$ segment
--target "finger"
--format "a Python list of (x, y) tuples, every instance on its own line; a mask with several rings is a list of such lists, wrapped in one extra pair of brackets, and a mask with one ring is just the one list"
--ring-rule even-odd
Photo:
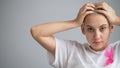
[(89, 14), (94, 13), (94, 11), (86, 11), (84, 15), (85, 15), (85, 16)]
[(97, 2), (99, 3), (95, 3), (95, 7), (107, 5), (107, 3), (105, 2)]
[(110, 25), (110, 20), (108, 12), (107, 12), (103, 10), (97, 10), (95, 11), (103, 15), (104, 15)]
[(95, 5), (92, 3), (87, 3), (83, 6), (86, 7), (84, 6), (91, 7), (95, 8)]
[(96, 8), (94, 9), (99, 10), (103, 10), (107, 11), (108, 7), (107, 3), (103, 2), (99, 2), (101, 3), (97, 3), (95, 4)]
[(96, 6), (96, 10), (102, 10), (107, 11), (106, 7), (102, 6), (98, 6), (97, 8)]
[(84, 5), (81, 9), (83, 9), (83, 10), (87, 8), (88, 7), (92, 7), (90, 8), (95, 9), (95, 5), (91, 3), (88, 3)]
[(87, 9), (88, 11), (91, 10), (95, 10), (95, 5), (92, 3), (87, 3), (80, 9), (81, 10), (79, 11), (84, 13)]
[(94, 11), (102, 14), (105, 14), (106, 16), (107, 12), (108, 11), (102, 10), (96, 10)]
[(82, 21), (84, 25), (85, 19), (85, 17), (90, 14), (94, 13), (94, 11), (86, 11), (83, 16), (83, 21)]
[(107, 12), (103, 10), (96, 10), (97, 13), (99, 13), (103, 15), (107, 18), (109, 17), (109, 16), (108, 12)]
[(87, 11), (94, 11), (95, 9), (91, 7), (86, 7), (81, 9), (81, 14), (86, 12)]
[(94, 13), (94, 11), (87, 11), (83, 14), (83, 18), (85, 18), (86, 15)]

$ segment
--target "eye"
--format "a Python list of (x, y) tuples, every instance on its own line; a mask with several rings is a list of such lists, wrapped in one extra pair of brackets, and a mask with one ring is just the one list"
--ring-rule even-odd
[(102, 27), (101, 26), (100, 31), (104, 31), (107, 27)]
[(89, 32), (93, 32), (95, 30), (92, 28), (87, 28), (88, 33)]

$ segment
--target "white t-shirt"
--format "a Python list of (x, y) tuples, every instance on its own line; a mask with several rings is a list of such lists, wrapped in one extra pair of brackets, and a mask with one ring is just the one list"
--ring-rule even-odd
[(91, 49), (87, 43), (83, 44), (80, 43), (76, 41), (70, 40), (62, 40), (55, 38), (56, 42), (56, 46), (55, 57), (49, 52), (48, 53), (48, 57), (50, 65), (51, 65), (55, 68), (120, 68), (120, 41), (118, 41), (109, 45), (108, 46), (108, 47), (111, 46), (114, 48), (114, 54), (113, 58), (114, 62), (113, 63), (106, 66), (104, 66), (104, 64), (106, 60), (105, 53), (104, 55), (105, 50), (101, 51), (97, 51), (97, 52)]

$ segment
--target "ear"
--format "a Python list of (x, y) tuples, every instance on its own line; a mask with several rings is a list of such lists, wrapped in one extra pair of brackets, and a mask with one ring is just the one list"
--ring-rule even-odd
[(110, 32), (112, 33), (114, 30), (114, 25), (110, 25)]
[(84, 35), (85, 35), (85, 33), (84, 24), (81, 25), (81, 30)]

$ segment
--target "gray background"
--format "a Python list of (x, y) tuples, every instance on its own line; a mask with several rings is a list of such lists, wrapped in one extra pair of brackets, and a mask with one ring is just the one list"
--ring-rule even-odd
[[(105, 1), (103, 0), (0, 0), (0, 68), (53, 68), (48, 64), (47, 59), (47, 57), (46, 50), (37, 43), (31, 36), (30, 32), (30, 28), (35, 25), (43, 23), (57, 21), (61, 21), (70, 20), (75, 18), (79, 10), (82, 5), (88, 2), (92, 2)], [(65, 32), (61, 32), (61, 33), (54, 35), (56, 36), (63, 39), (68, 39), (77, 40), (83, 42), (85, 42), (86, 41), (84, 35), (81, 34), (80, 29), (81, 28), (74, 28), (76, 29), (69, 30)], [(104, 0), (115, 9), (116, 13), (120, 16), (120, 4), (119, 6), (120, 0)], [(110, 42), (114, 42), (118, 40), (120, 40), (120, 27), (117, 26), (115, 29), (114, 33), (112, 33), (110, 40)]]

